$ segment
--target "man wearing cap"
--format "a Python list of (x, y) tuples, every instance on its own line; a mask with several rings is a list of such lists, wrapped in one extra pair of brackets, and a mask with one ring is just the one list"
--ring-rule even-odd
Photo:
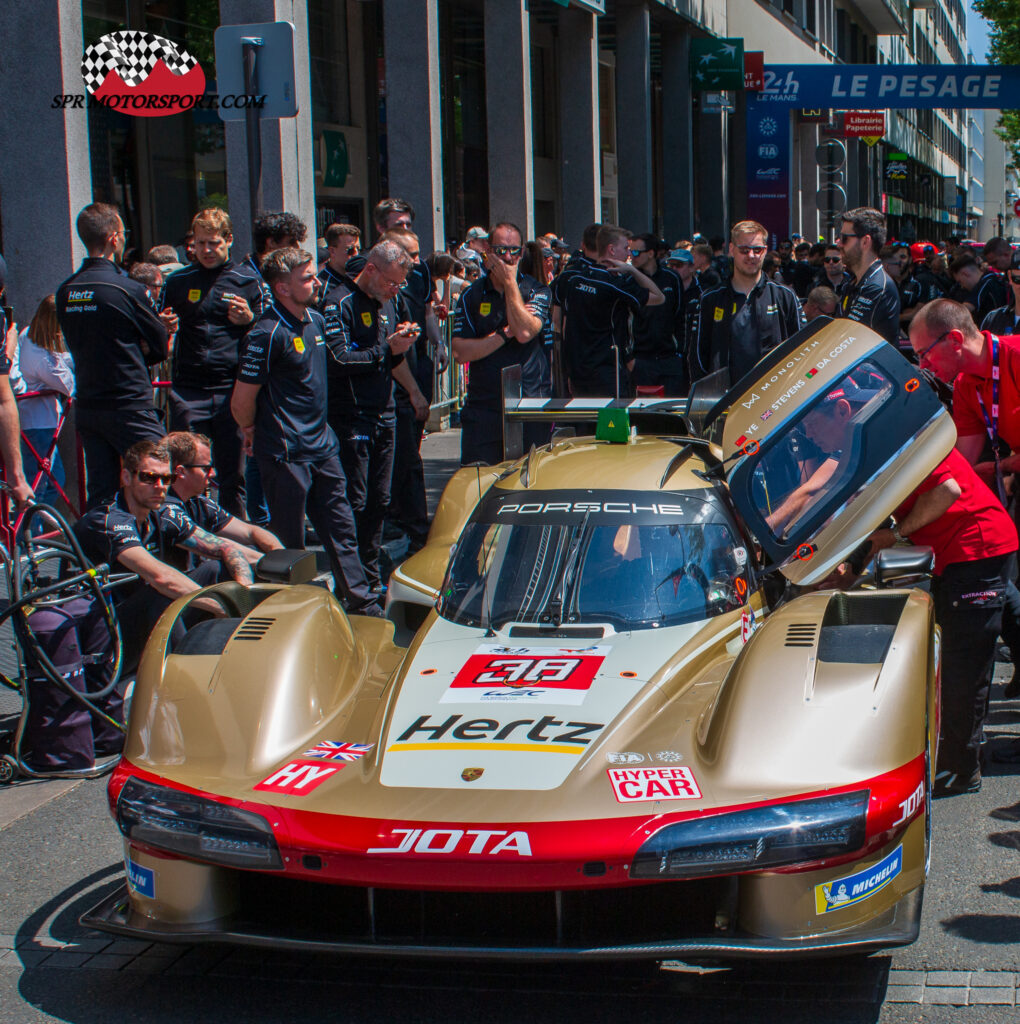
[(694, 268), (693, 256), (689, 250), (684, 248), (678, 248), (670, 251), (667, 258), (667, 265), (680, 279), (682, 289), (679, 301), (680, 312), (676, 326), (676, 333), (681, 353), (685, 361), (689, 366), (689, 352), (693, 337), (693, 325), (703, 291)]
[(771, 280), (763, 273), (762, 265), (766, 250), (767, 230), (757, 221), (740, 221), (731, 230), (730, 252), (734, 263), (733, 277), (718, 288), (705, 291), (700, 300), (693, 340), (689, 348), (692, 382), (722, 368), (729, 368), (731, 383), (737, 383), (765, 353), (795, 334), (804, 324), (803, 312), (796, 295), (791, 288)]
[(656, 284), (665, 297), (665, 302), (656, 306), (647, 306), (633, 314), (632, 329), (635, 365), (632, 372), (634, 386), (663, 387), (666, 397), (679, 397), (686, 394), (687, 385), (683, 346), (683, 284), (675, 272), (658, 262), (656, 255), (662, 243), (654, 235), (646, 233), (630, 239), (630, 253), (632, 264)]
[(842, 297), (841, 310), (844, 317), (869, 326), (891, 344), (896, 345), (899, 337), (900, 299), (896, 284), (885, 272), (879, 254), (886, 240), (886, 219), (880, 211), (863, 207), (846, 211), (842, 216), (842, 227), (838, 242), (846, 267), (855, 276)]
[(1010, 294), (1008, 302), (1003, 306), (991, 311), (982, 322), (981, 329), (995, 334), (1015, 335), (1020, 334), (1020, 254), (1014, 254), (1006, 278), (1010, 288)]
[(463, 244), (455, 254), (459, 259), (469, 258), (479, 260), (484, 256), (488, 249), (489, 235), (485, 228), (478, 226), (469, 229)]

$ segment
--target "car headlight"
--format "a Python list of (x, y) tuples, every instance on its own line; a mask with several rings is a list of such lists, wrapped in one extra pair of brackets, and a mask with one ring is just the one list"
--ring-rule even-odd
[(868, 790), (824, 798), (804, 800), (693, 819), (665, 826), (644, 842), (633, 860), (630, 871), (632, 878), (685, 878), (771, 868), (818, 860), (853, 852), (865, 842)]
[(283, 863), (269, 822), (256, 813), (221, 804), (205, 798), (130, 778), (124, 786), (117, 801), (116, 818), (121, 832), (130, 840), (197, 859), (233, 867), (267, 869), (280, 869)]

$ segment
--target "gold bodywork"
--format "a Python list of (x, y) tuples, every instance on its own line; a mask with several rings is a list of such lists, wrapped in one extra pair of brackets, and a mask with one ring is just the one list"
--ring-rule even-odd
[[(419, 785), (394, 784), (386, 766), (415, 711), (435, 722), (448, 714), (435, 697), (485, 631), (447, 623), (433, 609), (455, 540), (486, 493), (617, 489), (653, 495), (661, 490), (712, 493), (710, 478), (719, 468), (710, 451), (696, 449), (678, 464), (676, 439), (637, 436), (625, 445), (580, 438), (555, 443), (515, 465), (457, 472), (442, 497), (427, 545), (394, 574), (388, 621), (346, 616), (330, 594), (318, 587), (212, 587), (242, 624), (266, 622), (255, 642), (234, 632), (219, 655), (176, 654), (170, 630), (194, 597), (178, 600), (164, 615), (147, 646), (136, 684), (125, 763), (144, 777), (248, 807), (262, 807), (272, 825), (273, 810), (377, 820), (380, 826), (428, 821), (481, 829), (513, 823), (581, 824), (730, 809), (843, 790), (932, 761), (937, 732), (937, 639), (931, 600), (923, 591), (811, 592), (771, 607), (762, 588), (751, 591), (744, 608), (684, 627), (613, 634), (613, 651), (584, 705), (568, 710), (600, 727), (577, 752), (492, 750), (494, 728), (430, 754), (428, 734), (422, 735)], [(739, 876), (717, 918), (717, 943), (699, 947), (716, 954), (737, 948), (727, 935), (753, 936), (772, 952), (910, 940), (903, 918), (925, 879), (928, 817), (923, 806), (871, 842), (860, 859), (803, 870), (762, 871)], [(239, 907), (237, 872), (127, 843), (129, 860), (155, 873), (155, 895), (130, 891), (130, 907), (90, 919), (102, 928), (167, 937), (213, 931)], [(952, 443), (946, 420), (937, 416), (911, 450), (902, 450), (851, 515), (825, 525), (812, 570), (834, 564), (923, 479)], [(618, 802), (606, 774), (625, 751), (650, 764), (661, 751), (693, 773), (702, 796), (696, 802)], [(267, 794), (253, 787), (323, 739), (371, 745), (371, 751), (305, 795)], [(829, 621), (872, 623), (892, 631), (885, 660), (872, 664), (819, 658), (819, 635)], [(818, 383), (788, 396), (789, 413), (809, 402), (877, 339), (869, 331), (842, 323), (827, 327), (805, 357), (823, 350), (828, 361)], [(874, 865), (902, 848), (902, 867), (869, 897), (826, 914), (816, 912), (819, 888)], [(738, 400), (722, 434), (722, 451), (730, 455), (751, 424)], [(501, 860), (492, 885), (530, 887), (516, 865)], [(626, 865), (607, 858), (609, 877), (590, 884), (627, 885)], [(515, 789), (499, 781), (511, 755), (523, 782)], [(388, 860), (360, 851), (385, 887)], [(450, 888), (432, 880), (423, 866), (422, 890)], [(755, 612), (755, 632), (742, 636), (748, 608)], [(502, 723), (510, 713), (481, 710)]]

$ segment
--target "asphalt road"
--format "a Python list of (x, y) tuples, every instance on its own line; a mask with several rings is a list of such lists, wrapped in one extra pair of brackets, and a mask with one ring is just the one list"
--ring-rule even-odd
[[(429, 964), (272, 953), (216, 947), (147, 946), (84, 930), (77, 917), (121, 882), (121, 844), (105, 803), (105, 781), (20, 783), (0, 789), (0, 1024), (54, 1021), (94, 1024), (118, 1022), (295, 1021), (314, 1018), (347, 1022), (384, 1019), (425, 1024), (484, 1020), (499, 1024), (518, 1024), (524, 1019), (561, 1024), (645, 1022), (773, 1024), (866, 1024), (917, 1021), (995, 1023), (1017, 1020), (1016, 986), (1020, 973), (1020, 766), (992, 766), (980, 793), (935, 802), (932, 860), (919, 942), (905, 949), (864, 959), (726, 967), (640, 964), (536, 967), (466, 963)], [(992, 750), (1020, 733), (1020, 701), (993, 703), (989, 732)], [(457, 435), (439, 435), (426, 441), (433, 484), (455, 464)]]

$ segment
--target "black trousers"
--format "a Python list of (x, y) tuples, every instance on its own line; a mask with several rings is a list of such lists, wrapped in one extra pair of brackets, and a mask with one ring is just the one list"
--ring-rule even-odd
[(87, 477), (87, 507), (92, 507), (115, 493), (120, 485), (120, 457), (129, 447), (141, 440), (160, 441), (167, 432), (155, 409), (129, 410), (100, 410), (79, 407), (77, 411), (77, 429), (83, 446)]
[(306, 511), (330, 560), (337, 597), (345, 601), (349, 611), (376, 615), (380, 610), (377, 598), (370, 590), (358, 553), (355, 522), (346, 494), (346, 481), (338, 455), (333, 455), (315, 462), (287, 462), (259, 457), (258, 464), (270, 513), (270, 528), (287, 548), (304, 549), (304, 519)]
[[(479, 463), (493, 465), (505, 461), (502, 427), (502, 414), (499, 410), (469, 405), (464, 407), (461, 413), (461, 465)], [(524, 423), (523, 430), (523, 450), (526, 455), (532, 446), (539, 447), (550, 442), (552, 423)]]
[(230, 411), (231, 391), (217, 391), (175, 386), (169, 394), (171, 429), (204, 434), (210, 438), (213, 462), (219, 491), (218, 501), (231, 515), (243, 519), (246, 513), (243, 444), (241, 432)]
[[(575, 374), (570, 375), (571, 393), (573, 397), (593, 397), (612, 398), (616, 397), (617, 378), (613, 366), (609, 364)], [(632, 390), (629, 373), (623, 365), (619, 367), (619, 398), (629, 398)]]
[(688, 390), (688, 382), (685, 362), (682, 356), (676, 355), (668, 358), (658, 359), (636, 358), (634, 368), (631, 374), (631, 381), (634, 387), (663, 385), (666, 397), (685, 397)]
[(428, 509), (423, 466), (420, 451), (424, 430), (424, 423), (416, 419), (412, 409), (398, 402), (396, 410), (391, 495), (388, 516), (391, 523), (401, 529), (410, 539), (409, 554), (419, 549), (426, 543), (429, 527)]
[(379, 562), (384, 520), (390, 501), (394, 456), (395, 421), (392, 417), (371, 419), (360, 417), (352, 420), (330, 419), (330, 424), (339, 441), (340, 449), (339, 456), (347, 482), (347, 498), (354, 516), (359, 555), (369, 586), (374, 587), (381, 583)]
[(941, 729), (938, 770), (954, 772), (966, 778), (979, 770), (983, 723), (987, 713), (996, 642), (1002, 625), (1006, 586), (1015, 573), (1016, 556), (1011, 554), (949, 565), (933, 584), (936, 618), (942, 632), (941, 649)]

